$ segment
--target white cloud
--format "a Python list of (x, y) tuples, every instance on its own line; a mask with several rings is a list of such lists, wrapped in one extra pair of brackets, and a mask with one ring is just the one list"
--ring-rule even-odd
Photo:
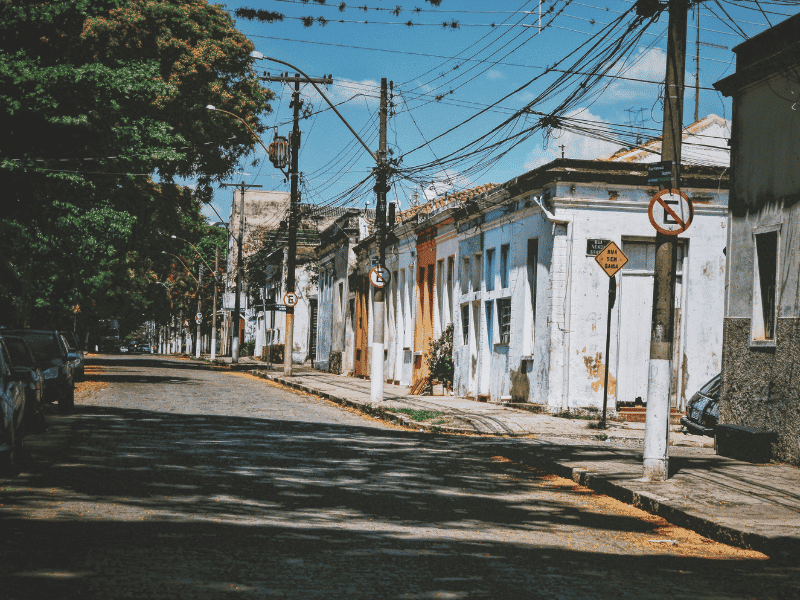
[(499, 71), (492, 69), (494, 70), (489, 70), (486, 74), (487, 78), (491, 80), (496, 80), (503, 79), (504, 75)]
[(630, 79), (613, 79), (604, 94), (605, 98), (616, 102), (641, 98), (653, 99), (657, 96), (660, 87), (652, 83), (645, 83), (628, 80), (633, 79), (655, 82), (662, 82), (665, 76), (666, 60), (666, 53), (657, 47), (645, 50), (641, 50), (632, 58), (612, 68), (609, 74), (628, 78)]
[(436, 174), (431, 182), (423, 188), (423, 195), (426, 200), (431, 200), (446, 193), (455, 188), (463, 189), (469, 186), (470, 182), (469, 178), (453, 170), (448, 169)]
[[(530, 169), (535, 168), (561, 157), (562, 153), (561, 145), (564, 146), (564, 154), (566, 158), (592, 160), (611, 153), (619, 149), (622, 144), (598, 139), (570, 131), (558, 129), (552, 131), (546, 148), (537, 148), (528, 155), (525, 162), (525, 168)], [(613, 135), (607, 121), (598, 116), (591, 114), (588, 109), (579, 108), (567, 114), (566, 117), (573, 117), (581, 120), (591, 122), (592, 128), (602, 134)]]
[[(359, 107), (369, 107), (372, 111), (379, 105), (380, 93), (380, 83), (369, 79), (358, 81), (338, 78), (334, 78), (332, 85), (325, 86), (317, 84), (328, 99), (335, 105), (349, 100), (348, 105)], [(313, 86), (307, 85), (301, 93), (304, 100), (314, 105), (316, 111), (329, 106)]]

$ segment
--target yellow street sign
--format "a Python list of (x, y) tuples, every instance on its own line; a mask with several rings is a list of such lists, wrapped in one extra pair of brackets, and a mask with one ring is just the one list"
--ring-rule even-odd
[(609, 277), (613, 277), (628, 261), (627, 257), (617, 245), (612, 240), (595, 258), (596, 261)]

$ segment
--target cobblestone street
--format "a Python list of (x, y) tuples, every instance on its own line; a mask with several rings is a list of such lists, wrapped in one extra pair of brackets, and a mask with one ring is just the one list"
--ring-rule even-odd
[(797, 566), (777, 563), (758, 553), (723, 546), (512, 458), (520, 444), (534, 444), (533, 440), (420, 433), (399, 429), (318, 399), (291, 393), (265, 380), (188, 361), (147, 356), (93, 357), (73, 415), (48, 414), (48, 431), (28, 436), (28, 455), (18, 476), (0, 481), (0, 597), (10, 600), (33, 598), (400, 598), (558, 598), (783, 599), (796, 597)]

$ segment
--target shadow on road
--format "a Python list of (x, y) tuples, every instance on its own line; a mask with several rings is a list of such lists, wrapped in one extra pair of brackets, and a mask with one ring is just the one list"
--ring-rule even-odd
[[(4, 546), (0, 553), (4, 598), (219, 598), (248, 596), (298, 598), (590, 598), (628, 596), (632, 598), (776, 598), (789, 593), (785, 571), (773, 570), (768, 561), (729, 561), (658, 555), (629, 541), (633, 535), (653, 533), (653, 525), (622, 514), (598, 514), (580, 500), (585, 492), (565, 487), (575, 502), (564, 503), (544, 485), (545, 472), (534, 469), (516, 470), (495, 458), (512, 453), (514, 441), (420, 434), (372, 428), (233, 417), (167, 414), (153, 411), (85, 406), (69, 417), (54, 419), (47, 434), (32, 440), (32, 455), (22, 475), (2, 490)], [(597, 531), (592, 549), (583, 543), (570, 547), (578, 527)]]

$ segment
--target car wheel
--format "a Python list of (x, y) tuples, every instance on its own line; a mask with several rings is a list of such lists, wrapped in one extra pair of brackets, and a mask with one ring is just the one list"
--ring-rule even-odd
[(59, 407), (59, 411), (63, 414), (67, 414), (73, 411), (74, 406), (75, 392), (73, 383), (69, 388), (61, 397), (58, 403)]
[(0, 474), (7, 475), (15, 475), (17, 472), (17, 460), (18, 442), (15, 435), (15, 437), (11, 445), (11, 449), (1, 454), (0, 455)]

